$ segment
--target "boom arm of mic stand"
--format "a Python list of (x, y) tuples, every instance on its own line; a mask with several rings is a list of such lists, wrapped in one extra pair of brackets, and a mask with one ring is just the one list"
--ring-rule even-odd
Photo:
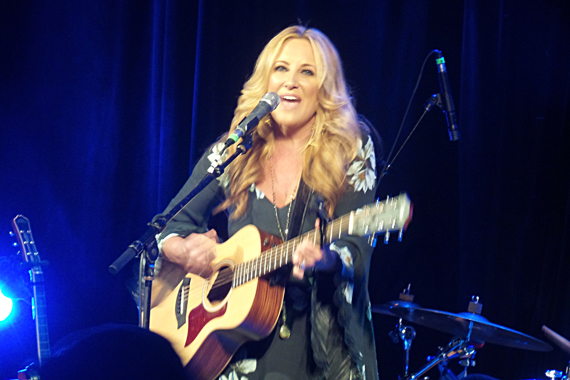
[(192, 191), (183, 199), (178, 204), (173, 207), (169, 213), (149, 224), (150, 228), (143, 234), (141, 238), (133, 242), (124, 253), (119, 256), (108, 268), (111, 274), (116, 274), (128, 263), (133, 259), (140, 256), (144, 252), (145, 265), (144, 274), (145, 283), (144, 302), (139, 302), (140, 307), (139, 314), (139, 321), (140, 327), (149, 328), (151, 290), (152, 292), (152, 283), (154, 276), (154, 264), (159, 254), (156, 240), (156, 236), (163, 231), (168, 223), (185, 207), (214, 179), (222, 175), (226, 167), (234, 161), (238, 156), (246, 153), (252, 147), (252, 136), (251, 134), (244, 137), (242, 141), (237, 147), (235, 152), (222, 163), (214, 162), (208, 170), (208, 173)]

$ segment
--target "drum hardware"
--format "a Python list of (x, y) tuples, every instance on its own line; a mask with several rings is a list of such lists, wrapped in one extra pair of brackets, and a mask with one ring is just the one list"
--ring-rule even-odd
[(441, 363), (445, 367), (449, 360), (460, 358), (463, 360), (468, 360), (474, 356), (475, 352), (475, 348), (465, 340), (458, 339), (453, 341), (436, 357), (428, 357), (428, 363), (417, 372), (410, 376), (404, 378), (407, 380), (414, 380), (426, 374), (430, 370)]
[(569, 362), (564, 372), (555, 370), (547, 370), (545, 373), (546, 376), (553, 380), (558, 379), (563, 380), (567, 380), (570, 376), (570, 362)]
[(563, 379), (565, 378), (564, 374), (562, 371), (552, 370), (547, 370), (545, 373), (546, 376), (552, 380)]
[[(549, 351), (553, 348), (548, 344), (540, 340), (520, 332), (490, 322), (481, 315), (482, 307), (478, 296), (473, 296), (469, 304), (467, 312), (453, 313), (421, 308), (412, 302), (414, 297), (409, 294), (409, 287), (400, 294), (400, 300), (372, 308), (373, 312), (399, 317), (399, 322), (395, 330), (389, 333), (393, 340), (403, 340), (406, 351), (406, 363), (404, 380), (416, 380), (437, 365), (443, 370), (451, 359), (459, 359), (459, 364), (466, 367), (461, 376), (467, 375), (467, 368), (475, 365), (475, 355), (477, 350), (487, 343), (534, 351)], [(402, 324), (404, 320), (446, 333), (452, 334), (458, 338), (453, 341), (435, 357), (428, 357), (428, 363), (417, 372), (409, 376), (407, 370), (411, 341), (415, 335), (415, 330), (408, 330), (409, 326)], [(557, 379), (568, 380), (569, 365), (566, 376), (560, 378), (559, 371), (550, 373)], [(409, 342), (404, 341), (406, 337), (411, 338)]]
[(399, 321), (394, 330), (389, 333), (390, 337), (394, 343), (398, 343), (400, 340), (403, 344), (403, 348), (405, 353), (404, 366), (404, 378), (408, 377), (409, 371), (409, 362), (410, 352), (413, 340), (416, 336), (416, 332), (414, 328), (403, 324), (403, 319), (399, 317)]
[(399, 299), (396, 301), (392, 301), (386, 304), (374, 306), (371, 307), (372, 312), (393, 316), (399, 318), (398, 323), (392, 331), (390, 331), (388, 335), (395, 344), (402, 342), (405, 354), (404, 363), (404, 378), (408, 376), (409, 372), (409, 360), (412, 343), (416, 336), (416, 332), (414, 328), (403, 324), (403, 318), (398, 316), (392, 312), (392, 308), (419, 308), (419, 305), (413, 303), (414, 295), (410, 293), (411, 285), (410, 283), (399, 295)]
[(446, 333), (448, 333), (475, 344), (480, 343), (487, 343), (500, 345), (513, 348), (545, 352), (553, 349), (548, 343), (525, 334), (491, 322), (477, 312), (481, 310), (482, 306), (479, 302), (479, 297), (474, 297), (469, 305), (468, 312), (457, 313), (452, 313), (435, 310), (410, 307), (397, 306), (390, 309), (390, 312), (399, 316), (405, 320), (414, 323)]

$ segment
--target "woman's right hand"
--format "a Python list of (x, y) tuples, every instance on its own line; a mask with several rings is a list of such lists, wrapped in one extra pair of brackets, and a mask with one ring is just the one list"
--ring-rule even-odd
[(165, 241), (162, 248), (163, 258), (182, 267), (186, 272), (196, 274), (202, 277), (207, 278), (212, 272), (211, 262), (216, 258), (216, 247), (219, 241), (216, 231), (212, 229), (203, 234), (193, 233), (185, 238), (178, 236), (173, 236)]

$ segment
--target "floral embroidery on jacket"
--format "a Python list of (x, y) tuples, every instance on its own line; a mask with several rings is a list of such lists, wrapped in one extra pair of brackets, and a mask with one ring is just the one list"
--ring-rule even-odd
[(265, 197), (264, 193), (259, 190), (256, 186), (255, 183), (253, 183), (250, 188), (250, 192), (255, 192), (258, 200), (261, 199), (265, 198)]
[(368, 135), (368, 140), (365, 146), (362, 148), (362, 140), (358, 139), (358, 146), (357, 155), (346, 173), (349, 178), (349, 183), (354, 186), (355, 191), (363, 191), (364, 193), (374, 188), (376, 177), (376, 163), (374, 147), (371, 137)]
[(245, 359), (240, 361), (239, 361), (234, 364), (230, 365), (231, 371), (228, 376), (224, 375), (220, 376), (218, 380), (248, 380), (248, 377), (244, 376), (239, 377), (239, 373), (244, 374), (248, 374), (256, 371), (257, 365), (257, 359)]
[[(207, 157), (210, 162), (212, 163), (216, 162), (220, 163), (227, 158), (227, 152), (224, 152), (221, 156), (220, 153), (224, 147), (224, 143), (220, 142), (221, 143), (216, 144), (211, 148), (211, 152)], [(221, 176), (217, 178), (220, 184), (224, 188), (228, 188), (229, 184), (229, 175), (227, 169)]]
[(351, 251), (346, 247), (340, 247), (333, 242), (330, 246), (329, 250), (336, 252), (339, 256), (343, 265), (342, 272), (342, 277), (352, 279), (354, 270), (354, 264)]

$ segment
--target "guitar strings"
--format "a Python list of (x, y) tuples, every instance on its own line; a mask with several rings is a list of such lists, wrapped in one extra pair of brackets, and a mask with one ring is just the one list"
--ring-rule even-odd
[[(220, 272), (220, 274), (216, 279), (212, 289), (215, 289), (228, 283), (233, 281), (236, 277), (236, 273), (243, 269), (239, 279), (251, 277), (251, 279), (259, 277), (277, 269), (276, 262), (279, 257), (281, 265), (283, 258), (283, 247), (286, 245), (285, 261), (287, 262), (291, 259), (290, 255), (294, 252), (296, 245), (304, 240), (313, 240), (315, 243), (319, 233), (317, 230), (312, 230), (300, 236), (272, 248), (256, 258), (243, 263), (238, 264), (233, 271)], [(348, 214), (330, 223), (327, 227), (326, 236), (330, 231), (331, 238), (339, 232), (348, 226), (350, 220), (345, 220)], [(245, 269), (247, 264), (249, 268)], [(238, 285), (248, 282), (249, 280)], [(267, 265), (268, 260), (270, 265)]]
[[(238, 286), (243, 284), (270, 272), (278, 268), (270, 269), (279, 257), (281, 262), (283, 261), (283, 249), (286, 245), (285, 252), (285, 257), (286, 261), (290, 261), (290, 256), (293, 252), (297, 244), (301, 242), (305, 239), (311, 238), (315, 241), (319, 231), (313, 230), (302, 235), (262, 253), (259, 257), (253, 259), (239, 264), (235, 266), (234, 270), (222, 270), (218, 272), (219, 274), (211, 288), (210, 291), (217, 289), (234, 281), (236, 274), (239, 270), (243, 269), (239, 275), (242, 279), (251, 277), (250, 279), (239, 284)], [(203, 291), (202, 287), (190, 289), (189, 295), (193, 297)], [(265, 269), (260, 269), (264, 266), (260, 263), (265, 262), (269, 261), (269, 266), (265, 265)], [(330, 224), (329, 228), (333, 229), (334, 222)], [(267, 271), (267, 267), (269, 267), (270, 271)]]
[[(270, 249), (264, 252), (259, 256), (250, 260), (236, 265), (233, 270), (220, 270), (210, 290), (211, 291), (236, 280), (237, 285), (234, 287), (240, 286), (254, 279), (271, 272), (282, 266), (283, 256), (283, 249), (287, 243), (285, 261), (288, 262), (297, 244), (306, 239), (312, 238), (315, 242), (318, 235), (319, 230), (313, 230)], [(328, 241), (332, 241), (333, 236), (341, 235), (342, 231), (347, 229), (350, 223), (349, 213), (331, 222), (327, 227), (326, 235), (330, 236)], [(188, 296), (193, 297), (198, 293), (203, 293), (203, 287), (193, 288), (188, 291)], [(360, 216), (354, 213), (354, 221), (355, 225)], [(277, 266), (277, 261), (278, 257), (280, 262), (280, 266)], [(269, 272), (267, 269), (267, 261), (269, 261)], [(265, 263), (265, 269), (262, 268)], [(206, 278), (205, 281), (210, 281)]]
[[(290, 257), (294, 251), (297, 245), (305, 239), (311, 239), (315, 242), (319, 232), (315, 229), (304, 234), (270, 249), (264, 252), (259, 256), (250, 260), (236, 265), (233, 270), (220, 270), (210, 290), (210, 292), (236, 280), (239, 286), (268, 273), (282, 266), (284, 249), (285, 249), (285, 262), (288, 263), (292, 257)], [(350, 222), (349, 213), (331, 222), (327, 227), (326, 235), (332, 240), (332, 237), (338, 235), (348, 228)], [(188, 293), (193, 297), (198, 293), (203, 293), (203, 287), (191, 289)], [(279, 259), (279, 265), (276, 264)], [(266, 264), (269, 260), (269, 265)]]

